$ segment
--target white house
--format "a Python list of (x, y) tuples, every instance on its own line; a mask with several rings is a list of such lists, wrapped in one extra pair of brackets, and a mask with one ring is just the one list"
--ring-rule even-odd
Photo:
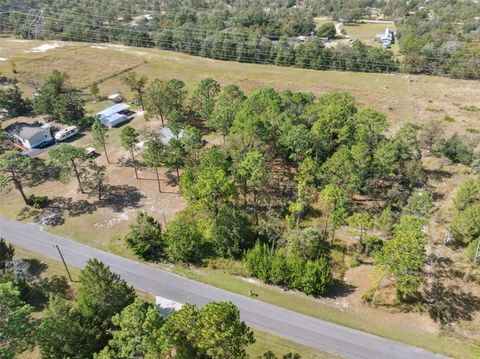
[(24, 123), (15, 123), (5, 128), (6, 132), (13, 136), (24, 148), (29, 149), (34, 148), (44, 142), (53, 140), (50, 131), (50, 125), (46, 124), (39, 126), (39, 125)]
[(113, 127), (128, 120), (128, 115), (123, 112), (129, 109), (129, 105), (125, 103), (119, 103), (108, 108), (96, 114), (99, 116), (101, 123), (109, 128)]

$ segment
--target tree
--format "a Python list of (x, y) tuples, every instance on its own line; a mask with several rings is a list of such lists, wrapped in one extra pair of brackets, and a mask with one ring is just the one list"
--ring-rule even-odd
[(156, 306), (137, 298), (134, 302), (126, 307), (112, 318), (112, 322), (116, 328), (112, 334), (112, 339), (108, 341), (108, 346), (95, 356), (96, 359), (133, 358), (141, 357), (150, 358), (160, 357), (161, 353), (156, 343), (159, 339), (160, 330), (164, 321)]
[(435, 209), (435, 205), (432, 192), (428, 191), (415, 192), (417, 193), (412, 194), (408, 200), (407, 206), (405, 206), (403, 210), (404, 214), (416, 216), (421, 218), (425, 218), (427, 219), (431, 217)]
[(325, 295), (332, 286), (333, 284), (333, 276), (330, 264), (326, 258), (322, 257), (313, 261), (311, 260), (307, 261), (303, 277), (302, 286), (302, 291), (309, 295), (314, 295), (318, 296)]
[(443, 152), (445, 156), (451, 160), (455, 163), (461, 163), (465, 165), (469, 165), (473, 162), (474, 154), (475, 143), (466, 138), (462, 138), (456, 133), (446, 141)]
[(227, 206), (220, 209), (218, 216), (212, 222), (208, 231), (208, 239), (212, 246), (213, 251), (216, 255), (224, 257), (231, 257), (236, 258), (240, 257), (244, 250), (250, 248), (254, 240), (254, 234), (250, 228), (250, 224), (245, 216), (234, 206)]
[(36, 340), (38, 345), (41, 349), (42, 357), (56, 359), (70, 358), (75, 359), (81, 359), (94, 352), (96, 348), (92, 348), (92, 344), (88, 335), (88, 329), (82, 324), (81, 319), (72, 307), (65, 300), (53, 295), (50, 299), (37, 331)]
[(34, 104), (34, 109), (37, 114), (44, 114), (53, 115), (54, 107), (55, 104), (60, 95), (67, 92), (71, 90), (67, 85), (67, 82), (69, 77), (67, 73), (62, 73), (57, 70), (54, 70), (41, 87), (39, 92), (39, 96), (35, 99)]
[(105, 180), (106, 170), (106, 166), (100, 166), (93, 160), (88, 160), (86, 165), (82, 166), (81, 175), (83, 185), (83, 189), (90, 190), (90, 195), (97, 195), (99, 200), (101, 201), (104, 187), (103, 185)]
[(185, 172), (180, 180), (180, 191), (193, 206), (207, 211), (207, 213), (212, 214), (216, 217), (220, 208), (231, 202), (235, 194), (235, 187), (229, 173), (229, 163), (227, 162), (225, 154), (216, 148), (211, 148), (206, 151), (197, 166), (186, 168)]
[(373, 217), (367, 212), (357, 212), (347, 219), (350, 226), (358, 230), (358, 235), (357, 252), (359, 253), (361, 250), (363, 240), (368, 231), (372, 229), (375, 223)]
[(175, 170), (177, 175), (177, 179), (180, 179), (180, 174), (179, 169), (183, 166), (185, 162), (185, 158), (187, 154), (183, 143), (181, 139), (175, 138), (171, 138), (167, 145), (163, 147), (162, 158), (162, 163), (168, 167), (170, 171)]
[(191, 262), (198, 262), (203, 258), (205, 250), (205, 239), (203, 233), (199, 230), (198, 222), (191, 210), (186, 210), (176, 214), (174, 219), (168, 223), (165, 235), (167, 247), (166, 247), (165, 251), (169, 258), (176, 261)]
[(235, 116), (246, 97), (242, 91), (235, 85), (228, 85), (218, 97), (211, 115), (207, 120), (207, 126), (222, 135), (224, 145), (225, 143), (225, 138), (229, 131), (233, 123)]
[(55, 100), (53, 104), (53, 108), (51, 114), (52, 118), (66, 124), (71, 125), (77, 124), (82, 126), (82, 120), (84, 119), (85, 111), (83, 101), (75, 91), (71, 91), (64, 93), (60, 94)]
[(199, 317), (198, 339), (196, 343), (201, 352), (207, 357), (214, 358), (236, 359), (248, 357), (245, 351), (247, 346), (255, 342), (253, 333), (250, 329), (244, 322), (240, 320), (240, 314), (238, 309), (232, 302), (210, 302), (201, 309)]
[(0, 358), (13, 359), (33, 345), (34, 337), (35, 322), (31, 316), (33, 308), (21, 299), (19, 290), (17, 290), (12, 282), (0, 283), (0, 331), (1, 335), (0, 352)]
[(165, 244), (162, 233), (162, 229), (160, 223), (143, 211), (138, 211), (136, 217), (136, 223), (130, 225), (130, 232), (125, 237), (125, 241), (128, 247), (133, 250), (134, 253), (143, 259), (148, 260), (155, 260), (163, 256)]
[(334, 23), (323, 23), (316, 31), (316, 36), (321, 37), (325, 37), (329, 39), (331, 39), (335, 38), (336, 34), (336, 30), (335, 25)]
[(15, 249), (12, 244), (7, 244), (5, 240), (5, 239), (0, 237), (0, 272), (2, 272), (5, 268), (6, 262), (12, 261), (15, 254)]
[(465, 210), (460, 212), (453, 220), (450, 224), (449, 227), (450, 230), (454, 239), (465, 244), (468, 244), (480, 236), (480, 201), (478, 203), (468, 206)]
[(0, 89), (0, 108), (6, 110), (8, 117), (16, 117), (30, 110), (31, 108), (31, 103), (22, 97), (22, 93), (18, 86), (15, 83), (12, 88)]
[(441, 125), (439, 121), (431, 121), (422, 127), (420, 134), (420, 142), (424, 148), (425, 148), (431, 153), (433, 153), (443, 139), (444, 133), (444, 129), (442, 125)]
[(244, 203), (247, 204), (247, 196), (250, 187), (253, 196), (252, 200), (255, 222), (256, 226), (258, 226), (257, 194), (261, 186), (265, 184), (268, 179), (268, 171), (265, 157), (258, 151), (252, 151), (247, 153), (246, 152), (244, 159), (237, 165), (236, 174), (242, 183), (244, 194)]
[(348, 199), (346, 191), (329, 183), (323, 189), (320, 194), (321, 201), (324, 208), (325, 225), (324, 226), (324, 237), (329, 237), (333, 241), (335, 235), (335, 231), (343, 222), (347, 216), (348, 212)]
[(131, 156), (135, 172), (135, 176), (137, 180), (138, 178), (137, 167), (134, 154), (134, 147), (138, 140), (138, 136), (139, 136), (138, 132), (131, 126), (127, 126), (123, 127), (120, 134), (120, 138), (121, 146), (126, 150), (130, 151)]
[[(73, 171), (78, 183), (81, 193), (85, 193), (81, 182), (80, 176), (80, 172), (77, 165), (76, 160), (83, 160), (85, 157), (85, 149), (78, 147), (65, 143), (61, 143), (61, 144), (53, 148), (48, 151), (50, 157), (53, 162), (61, 167), (64, 178), (68, 179)], [(64, 166), (71, 166), (69, 168)]]
[(245, 261), (246, 267), (250, 274), (262, 280), (267, 282), (270, 280), (272, 264), (272, 257), (268, 245), (260, 243), (261, 242), (257, 241), (256, 245), (245, 254)]
[(111, 272), (108, 267), (96, 259), (90, 259), (80, 274), (80, 284), (76, 301), (76, 308), (82, 317), (85, 327), (90, 331), (91, 341), (91, 346), (97, 351), (105, 346), (109, 337), (109, 331), (113, 329), (111, 319), (113, 315), (122, 311), (125, 307), (133, 302), (135, 297), (135, 292), (133, 288), (127, 285), (125, 281), (117, 274)]
[(375, 252), (374, 259), (375, 266), (380, 278), (380, 283), (385, 276), (391, 275), (395, 280), (397, 295), (399, 299), (403, 299), (405, 295), (413, 294), (417, 291), (422, 279), (422, 267), (426, 259), (425, 246), (428, 241), (428, 235), (422, 230), (425, 224), (424, 220), (414, 216), (407, 215), (402, 217), (399, 224), (395, 227), (393, 238), (385, 243), (380, 251)]
[(145, 91), (144, 98), (144, 104), (148, 115), (159, 116), (162, 123), (162, 127), (164, 127), (164, 117), (168, 111), (169, 100), (166, 95), (166, 84), (162, 81), (158, 79), (154, 79), (148, 86)]
[(96, 146), (101, 147), (103, 147), (107, 161), (108, 165), (110, 163), (106, 147), (107, 142), (108, 138), (108, 128), (102, 124), (98, 116), (95, 118), (91, 128), (91, 133), (94, 140)]
[(461, 185), (454, 199), (454, 203), (456, 208), (460, 211), (464, 210), (468, 207), (476, 203), (480, 203), (480, 177), (474, 178), (476, 177), (470, 177)]
[(194, 88), (190, 102), (193, 110), (198, 115), (200, 120), (207, 121), (211, 116), (214, 109), (216, 96), (220, 93), (220, 86), (218, 82), (212, 78), (206, 78), (198, 82)]
[(145, 150), (142, 154), (145, 162), (148, 167), (152, 167), (155, 169), (159, 192), (161, 192), (161, 184), (158, 169), (163, 163), (163, 145), (160, 140), (155, 138), (152, 138), (147, 141)]
[(98, 96), (100, 91), (99, 89), (98, 82), (96, 81), (94, 81), (89, 84), (89, 92), (94, 101), (96, 101), (98, 100)]
[(134, 72), (128, 72), (120, 78), (122, 83), (129, 87), (130, 91), (134, 93), (134, 101), (142, 107), (142, 110), (145, 110), (144, 103), (144, 97), (145, 87), (148, 81), (147, 77), (143, 76), (137, 77), (137, 74)]
[(25, 204), (29, 206), (29, 202), (25, 194), (23, 186), (22, 179), (26, 174), (26, 172), (31, 165), (31, 159), (27, 156), (22, 155), (18, 150), (11, 150), (3, 152), (0, 156), (0, 171), (3, 171), (0, 174), (0, 187), (4, 188), (8, 186), (13, 183), (15, 187), (19, 192)]

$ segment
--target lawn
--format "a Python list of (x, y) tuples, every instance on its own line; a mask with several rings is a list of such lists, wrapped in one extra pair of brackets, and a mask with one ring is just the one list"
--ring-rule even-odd
[(347, 35), (364, 42), (370, 46), (374, 40), (377, 34), (381, 34), (385, 33), (385, 29), (389, 26), (392, 30), (397, 31), (393, 22), (391, 24), (385, 23), (368, 23), (349, 23), (343, 25), (343, 29), (346, 31)]

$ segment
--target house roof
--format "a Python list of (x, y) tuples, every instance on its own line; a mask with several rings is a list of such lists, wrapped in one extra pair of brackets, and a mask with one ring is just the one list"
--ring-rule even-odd
[(107, 123), (113, 123), (119, 119), (124, 119), (125, 117), (126, 116), (118, 113), (114, 113), (114, 114), (108, 116), (104, 116), (102, 119), (102, 122)]
[(99, 116), (102, 117), (108, 117), (121, 111), (125, 110), (129, 108), (129, 105), (125, 103), (121, 103), (114, 105), (96, 114)]
[(184, 130), (181, 130), (176, 137), (168, 126), (164, 126), (160, 131), (159, 138), (163, 145), (167, 145), (172, 138), (179, 138), (179, 139), (183, 137), (183, 134)]
[(9, 134), (15, 135), (25, 140), (29, 140), (41, 133), (50, 132), (49, 128), (44, 127), (32, 124), (24, 123), (15, 123), (9, 126), (5, 129)]

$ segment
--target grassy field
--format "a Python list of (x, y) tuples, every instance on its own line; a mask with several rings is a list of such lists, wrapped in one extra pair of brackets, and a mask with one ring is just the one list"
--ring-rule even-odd
[[(117, 75), (131, 68), (149, 78), (169, 79), (174, 77), (184, 80), (190, 90), (194, 82), (208, 76), (216, 78), (223, 86), (232, 83), (239, 85), (247, 93), (259, 87), (273, 87), (280, 90), (307, 91), (318, 95), (330, 91), (349, 91), (358, 99), (360, 107), (368, 106), (385, 113), (390, 124), (390, 132), (394, 132), (404, 123), (412, 121), (422, 124), (435, 120), (444, 124), (447, 134), (466, 133), (467, 128), (479, 128), (478, 112), (464, 110), (466, 106), (477, 104), (480, 97), (480, 83), (436, 77), (410, 76), (399, 74), (372, 74), (309, 70), (219, 61), (152, 49), (127, 48), (123, 46), (62, 43), (63, 47), (43, 53), (26, 52), (43, 42), (0, 39), (0, 46), (5, 47), (11, 59), (0, 63), (0, 73), (11, 74), (14, 69), (22, 87), (28, 94), (34, 91), (27, 83), (32, 77), (43, 78), (53, 69), (69, 72), (73, 86), (83, 87), (91, 81), (104, 79), (100, 86), (102, 96), (121, 91), (129, 98), (129, 92), (121, 83)], [(129, 154), (119, 147), (118, 128), (110, 132), (109, 153), (114, 164), (108, 166), (107, 183), (115, 188), (120, 201), (104, 201), (100, 203), (93, 198), (78, 193), (75, 182), (59, 186), (58, 182), (47, 182), (28, 190), (27, 194), (33, 193), (56, 197), (71, 198), (71, 203), (64, 208), (65, 224), (45, 229), (124, 256), (132, 257), (121, 239), (134, 219), (137, 210), (146, 210), (163, 223), (164, 216), (167, 221), (185, 205), (172, 178), (163, 169), (160, 174), (166, 191), (158, 194), (153, 172), (141, 168), (141, 180), (135, 182), (132, 168), (122, 164)], [(472, 343), (464, 342), (442, 330), (423, 313), (394, 313), (362, 305), (359, 297), (365, 288), (353, 292), (321, 300), (263, 285), (249, 282), (225, 273), (220, 269), (201, 269), (187, 270), (177, 266), (177, 271), (194, 279), (246, 295), (252, 287), (259, 293), (259, 299), (313, 316), (457, 357), (467, 358), (475, 356)], [(15, 192), (2, 193), (0, 216), (15, 217), (23, 206)], [(451, 172), (453, 177), (445, 181), (442, 190), (449, 200), (460, 180), (465, 178), (465, 174)], [(160, 128), (159, 121), (146, 121), (140, 114), (130, 124), (139, 130)], [(369, 286), (369, 272), (363, 266), (349, 274), (358, 276), (351, 282), (356, 286), (364, 282)], [(109, 105), (109, 102), (88, 103), (87, 108), (92, 114)], [(93, 142), (88, 133), (74, 143), (80, 146), (90, 146)], [(445, 115), (453, 116), (453, 121), (442, 121)], [(107, 164), (102, 155), (97, 161), (101, 164)], [(48, 159), (46, 152), (41, 158)]]
[[(25, 83), (31, 77), (43, 78), (53, 68), (70, 73), (72, 83), (76, 86), (83, 87), (91, 81), (107, 79), (100, 84), (101, 94), (106, 95), (116, 92), (122, 92), (128, 96), (128, 91), (119, 81), (117, 74), (135, 66), (137, 72), (144, 74), (150, 79), (157, 78), (163, 79), (178, 78), (184, 80), (189, 88), (197, 81), (208, 76), (214, 77), (223, 85), (234, 83), (247, 92), (260, 87), (273, 87), (280, 90), (305, 91), (318, 95), (330, 91), (348, 91), (358, 99), (359, 105), (372, 107), (386, 114), (394, 131), (401, 124), (411, 120), (421, 124), (433, 120), (442, 120), (445, 115), (454, 117), (455, 123), (445, 123), (447, 133), (462, 132), (469, 128), (478, 127), (478, 113), (462, 110), (462, 107), (476, 104), (480, 95), (480, 82), (428, 76), (410, 76), (402, 74), (374, 74), (308, 70), (267, 65), (245, 64), (195, 57), (183, 54), (153, 49), (131, 48), (118, 45), (97, 45), (73, 43), (63, 43), (64, 47), (59, 48), (42, 53), (28, 53), (29, 49), (42, 43), (38, 41), (27, 42), (10, 39), (0, 39), (1, 46), (5, 48), (12, 60), (0, 62), (0, 73), (11, 74), (14, 67), (22, 87), (28, 94), (35, 91)], [(378, 24), (364, 24), (360, 26), (378, 26)]]

